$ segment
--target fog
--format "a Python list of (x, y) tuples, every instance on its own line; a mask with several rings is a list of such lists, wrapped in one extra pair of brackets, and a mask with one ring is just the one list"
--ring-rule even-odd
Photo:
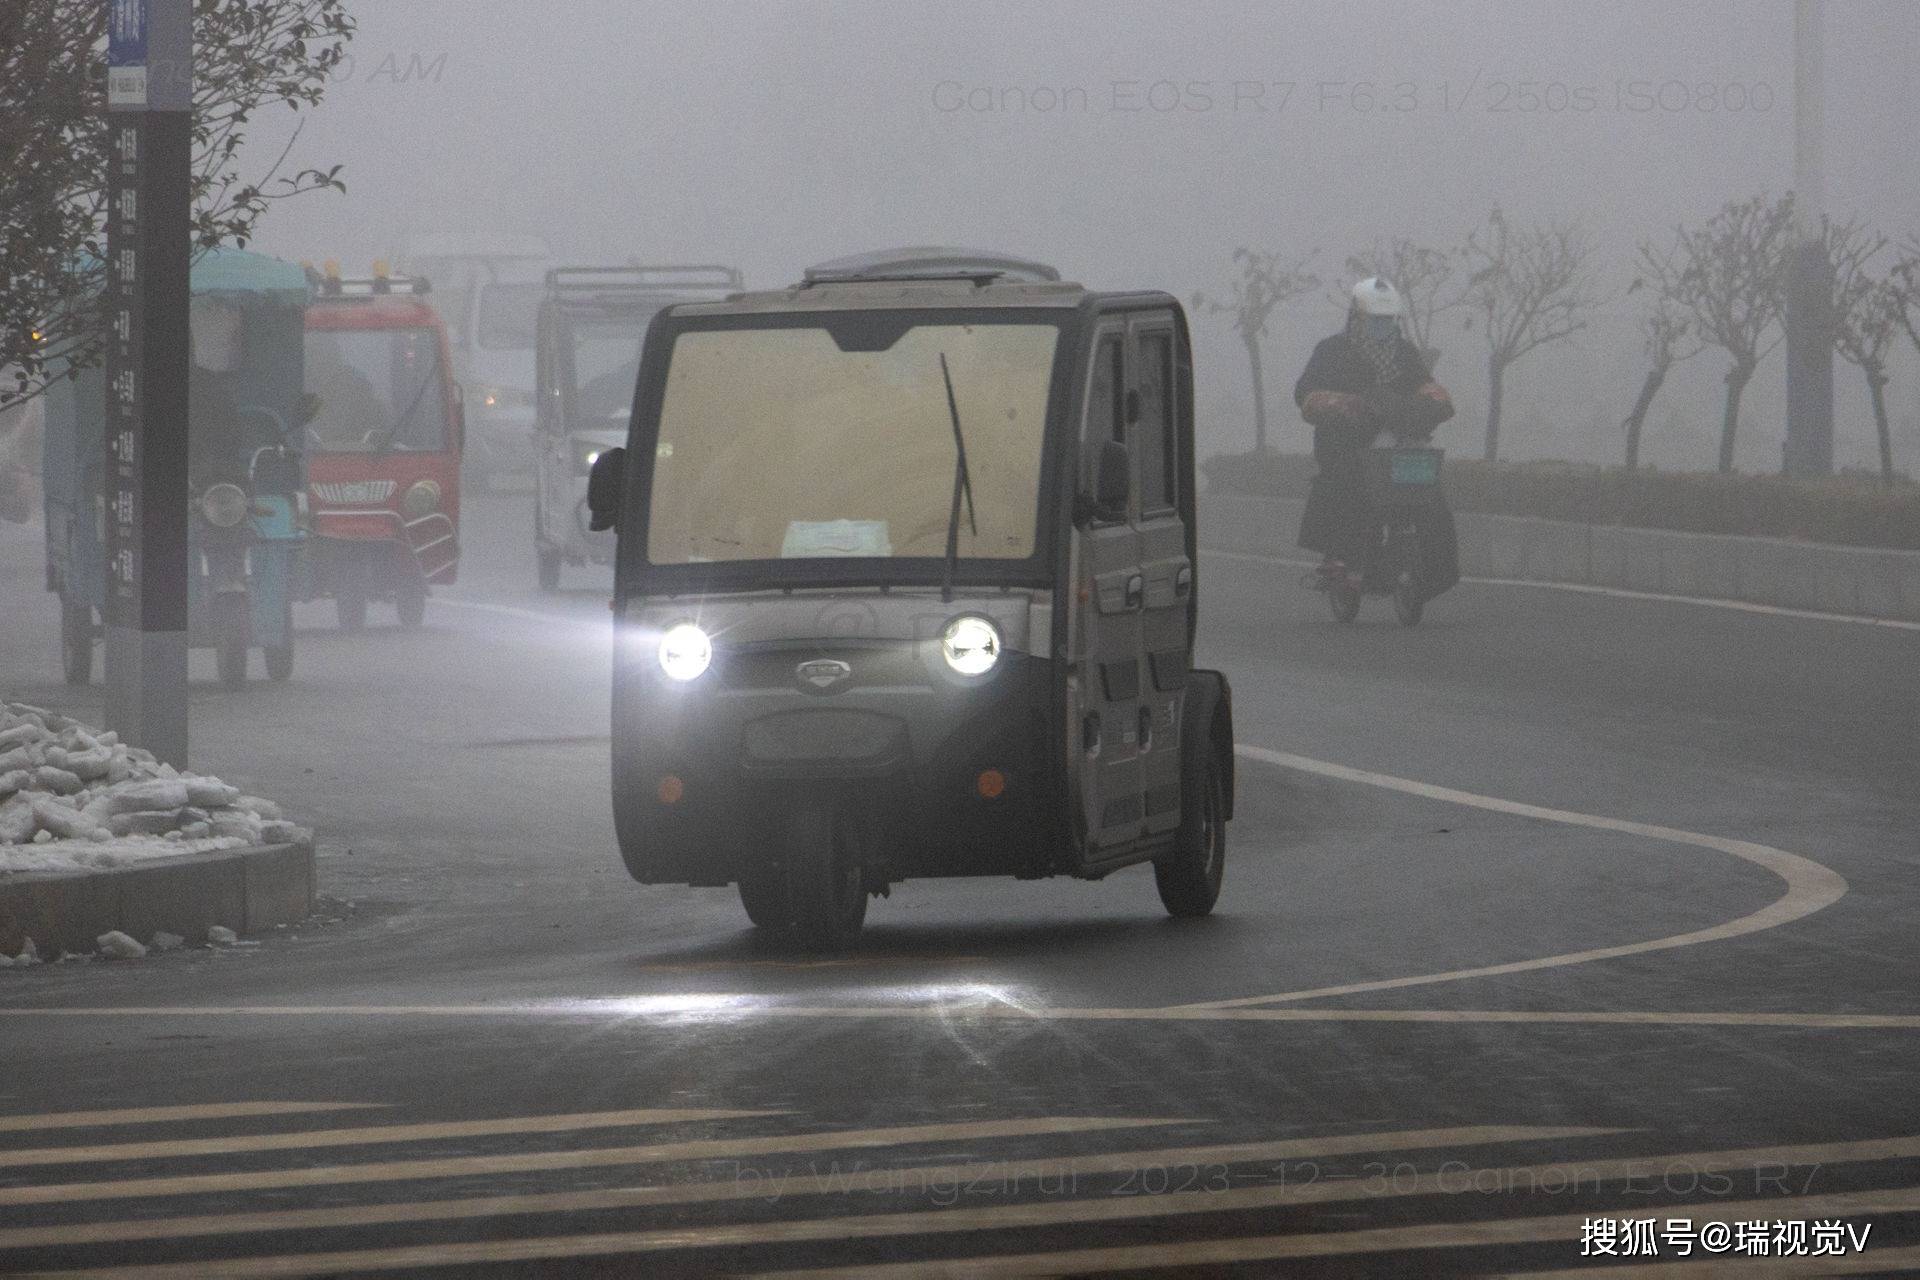
[[(879, 245), (932, 242), (1003, 248), (1047, 259), (1091, 285), (1166, 288), (1184, 298), (1229, 284), (1235, 246), (1308, 253), (1334, 287), (1349, 253), (1390, 234), (1450, 247), (1497, 202), (1519, 220), (1580, 217), (1591, 230), (1610, 306), (1591, 331), (1520, 363), (1509, 379), (1506, 455), (1618, 461), (1623, 417), (1642, 376), (1629, 285), (1634, 242), (1733, 198), (1791, 186), (1792, 8), (1791, 3), (1450, 3), (1153, 5), (640, 4), (611, 0), (538, 5), (415, 0), (361, 5), (352, 58), (297, 141), (289, 165), (344, 163), (349, 193), (291, 200), (264, 222), (262, 247), (287, 257), (357, 262), (400, 251), (410, 233), (466, 229), (542, 234), (562, 259), (724, 260), (740, 264), (752, 286), (787, 283), (807, 262)], [(1920, 232), (1920, 168), (1911, 163), (1920, 6), (1897, 0), (1831, 6), (1826, 23), (1827, 208), (1865, 217), (1896, 239)], [(1724, 360), (1712, 350), (1675, 371), (1648, 424), (1646, 458), (1660, 467), (1711, 467)], [(1222, 316), (1196, 316), (1203, 452), (1246, 447), (1251, 439), (1246, 359)], [(1277, 444), (1300, 450), (1307, 437), (1285, 396), (1314, 338), (1338, 324), (1338, 305), (1317, 296), (1276, 315), (1266, 348)], [(1745, 470), (1778, 469), (1785, 363), (1776, 350), (1746, 398), (1738, 463)], [(1484, 376), (1479, 334), (1451, 332), (1440, 369), (1463, 410), (1443, 442), (1476, 449)], [(1840, 463), (1870, 464), (1873, 436), (1857, 371), (1836, 367)], [(1898, 451), (1920, 448), (1920, 380), (1910, 351), (1898, 354), (1891, 394)], [(255, 155), (275, 147), (287, 122), (267, 120)]]

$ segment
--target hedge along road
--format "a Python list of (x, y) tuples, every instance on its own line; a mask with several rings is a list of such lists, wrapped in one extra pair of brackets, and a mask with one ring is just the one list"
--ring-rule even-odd
[[(943, 1125), (983, 1160), (1300, 1141), (1351, 1151), (1361, 1132), (1455, 1132), (1415, 1163), (1484, 1158), (1493, 1164), (1889, 1139), (1916, 1132), (1911, 876), (1912, 638), (1892, 631), (1564, 593), (1464, 585), (1408, 632), (1378, 610), (1341, 629), (1287, 569), (1204, 558), (1202, 660), (1232, 673), (1243, 743), (1407, 781), (1414, 791), (1246, 760), (1222, 914), (1194, 927), (1166, 923), (1141, 872), (1099, 882), (909, 884), (873, 908), (871, 936), (853, 956), (825, 965), (753, 941), (728, 891), (639, 890), (613, 864), (606, 807), (604, 581), (547, 600), (531, 589), (524, 501), (482, 498), (471, 509), (461, 595), (489, 609), (434, 608), (425, 631), (336, 636), (308, 611), (298, 680), (237, 697), (196, 686), (201, 765), (287, 803), (322, 829), (322, 890), (357, 902), (345, 921), (249, 951), (11, 974), (0, 1008), (301, 1008), (306, 1014), (8, 1017), (34, 1041), (0, 1109), (19, 1116), (86, 1107), (115, 1109), (264, 1102), (383, 1104), (378, 1123), (434, 1125), (657, 1108), (781, 1114), (699, 1122), (736, 1153), (913, 1127), (914, 1161), (937, 1162)], [(365, 1173), (340, 1200), (391, 1206), (387, 1224), (247, 1246), (246, 1252), (428, 1245), (450, 1239), (413, 1204), (473, 1194), (467, 1179), (524, 1153), (480, 1146), (453, 1157), (423, 1136), (393, 1152), (329, 1155)], [(144, 1147), (142, 1178), (222, 1177), (219, 1187), (176, 1185), (180, 1214), (251, 1213), (281, 1174), (268, 1152), (213, 1158)], [(1716, 850), (1456, 802), (1423, 786), (1782, 849), (1806, 858), (1786, 899), (1777, 871)], [(822, 1224), (778, 1244), (685, 1247), (687, 1272), (844, 1265), (861, 1254)], [(580, 1154), (532, 1148), (492, 1174), (529, 1193), (576, 1189), (589, 1151), (709, 1152), (669, 1137), (582, 1134)], [(1269, 1204), (1258, 1213), (1172, 1218), (1152, 1230), (1162, 1242), (1328, 1228), (1316, 1214)], [(144, 1242), (132, 1220), (83, 1258), (5, 1255), (0, 1265), (194, 1260), (205, 1242)], [(49, 631), (14, 614), (0, 636), (7, 671), (45, 670), (17, 693), (58, 703)], [(1017, 1247), (1059, 1251), (1123, 1245), (1139, 1227), (1056, 1212)], [(1473, 1215), (1477, 1198), (1362, 1200), (1367, 1225), (1396, 1228)], [(821, 1197), (760, 1211), (801, 1219), (927, 1206), (904, 1193), (873, 1202)], [(1468, 1254), (1475, 1267), (1568, 1265), (1566, 1246), (1510, 1244)], [(532, 1258), (528, 1237), (601, 1228), (532, 1212), (488, 1230)], [(125, 1218), (110, 1198), (36, 1209), (26, 1228)], [(1474, 1154), (1460, 1126), (1494, 1127), (1525, 1150)], [(33, 568), (0, 542), (0, 588), (14, 601)], [(1164, 1138), (1053, 1124), (1060, 1118), (1168, 1126)], [(932, 1236), (897, 1245), (906, 1259), (945, 1257), (960, 1246)], [(1344, 988), (1275, 1007), (1181, 1007)], [(1717, 930), (1714, 940), (1651, 951), (1645, 942)], [(108, 1148), (135, 1136), (111, 1127), (73, 1139)], [(636, 1209), (616, 1222), (642, 1232), (667, 1221)], [(229, 1127), (285, 1131), (294, 1121), (247, 1117)], [(104, 1188), (112, 1167), (60, 1176)], [(1577, 965), (1539, 960), (1630, 947)], [(347, 1006), (381, 1006), (385, 1017), (340, 1018)], [(1779, 923), (1728, 937), (1730, 921)]]

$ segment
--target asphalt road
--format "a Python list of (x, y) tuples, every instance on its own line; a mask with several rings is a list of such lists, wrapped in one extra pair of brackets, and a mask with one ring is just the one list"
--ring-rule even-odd
[[(526, 500), (499, 496), (471, 504), (462, 579), (415, 632), (334, 633), (327, 606), (303, 606), (295, 680), (226, 694), (196, 654), (193, 764), (286, 805), (321, 832), (322, 915), (243, 948), (0, 972), (0, 1268), (208, 1277), (420, 1270), (435, 1274), (1120, 1273), (1419, 1275), (1578, 1271), (1622, 1261), (1582, 1254), (1587, 1220), (1656, 1220), (1654, 1263), (1672, 1267), (1688, 1230), (1713, 1274), (1770, 1274), (1750, 1252), (1708, 1251), (1723, 1223), (1824, 1222), (1871, 1231), (1861, 1256), (1778, 1258), (1766, 1266), (1885, 1273), (1920, 1267), (1920, 674), (1920, 632), (1528, 588), (1465, 584), (1407, 632), (1375, 601), (1356, 627), (1338, 627), (1290, 569), (1237, 556), (1207, 559), (1201, 657), (1234, 679), (1241, 792), (1221, 909), (1205, 922), (1166, 921), (1143, 868), (1099, 882), (910, 882), (873, 907), (861, 946), (841, 958), (804, 957), (755, 938), (730, 890), (641, 889), (617, 865), (607, 799), (605, 574), (573, 573), (557, 598), (535, 592)], [(52, 599), (40, 591), (37, 531), (0, 525), (0, 692), (87, 715), (99, 696), (58, 684)]]

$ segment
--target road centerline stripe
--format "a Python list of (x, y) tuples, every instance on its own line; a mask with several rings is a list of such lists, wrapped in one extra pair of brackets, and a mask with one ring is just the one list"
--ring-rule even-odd
[(259, 1102), (197, 1104), (15, 1115), (0, 1115), (0, 1132), (19, 1132), (92, 1127), (108, 1127), (188, 1121), (287, 1116), (361, 1109), (379, 1109), (389, 1104), (365, 1102)]

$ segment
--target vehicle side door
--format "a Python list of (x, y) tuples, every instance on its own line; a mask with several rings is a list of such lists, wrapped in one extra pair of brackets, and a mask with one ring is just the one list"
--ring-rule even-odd
[[(1140, 839), (1144, 809), (1140, 752), (1142, 693), (1141, 603), (1144, 591), (1138, 530), (1134, 524), (1136, 494), (1130, 494), (1126, 510), (1087, 514), (1075, 527), (1073, 640), (1080, 755), (1079, 779), (1088, 861), (1094, 862)], [(1107, 318), (1094, 329), (1079, 441), (1079, 493), (1094, 495), (1100, 456), (1108, 441), (1128, 446), (1127, 333), (1124, 317)]]
[(1181, 419), (1186, 400), (1180, 393), (1177, 329), (1170, 311), (1132, 314), (1128, 326), (1128, 372), (1132, 406), (1130, 440), (1135, 466), (1136, 523), (1143, 588), (1139, 624), (1142, 651), (1140, 772), (1145, 826), (1152, 835), (1170, 831), (1179, 825), (1181, 789), (1181, 706), (1190, 666), (1189, 637), (1195, 567), (1190, 559), (1180, 461)]

